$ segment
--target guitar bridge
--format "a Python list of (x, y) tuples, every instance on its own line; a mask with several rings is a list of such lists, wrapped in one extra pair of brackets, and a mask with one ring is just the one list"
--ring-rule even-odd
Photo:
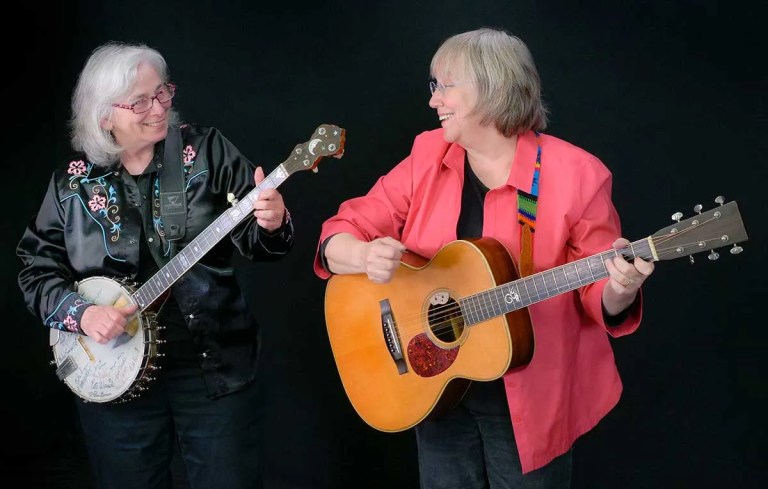
[(74, 372), (78, 368), (71, 356), (65, 359), (56, 369), (56, 376), (61, 380), (63, 380)]
[(392, 314), (391, 307), (388, 299), (380, 300), (381, 320), (383, 335), (389, 352), (395, 364), (400, 375), (405, 374), (408, 369), (404, 357), (394, 318)]

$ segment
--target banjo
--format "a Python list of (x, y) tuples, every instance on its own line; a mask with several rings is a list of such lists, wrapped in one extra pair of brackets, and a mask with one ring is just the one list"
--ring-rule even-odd
[(57, 377), (84, 401), (102, 403), (122, 403), (133, 399), (147, 389), (154, 378), (152, 373), (161, 367), (155, 361), (163, 356), (161, 330), (152, 307), (176, 281), (233, 229), (253, 213), (253, 203), (264, 189), (276, 188), (292, 174), (304, 170), (316, 171), (320, 158), (327, 156), (341, 158), (344, 152), (345, 130), (337, 126), (324, 124), (317, 127), (310, 140), (295, 147), (290, 157), (279, 165), (239, 202), (232, 193), (228, 196), (231, 206), (217, 218), (156, 273), (141, 286), (126, 279), (117, 279), (101, 276), (90, 277), (76, 283), (77, 293), (93, 304), (120, 306), (135, 304), (138, 310), (122, 335), (104, 344), (100, 344), (88, 336), (56, 329), (51, 330), (50, 337)]

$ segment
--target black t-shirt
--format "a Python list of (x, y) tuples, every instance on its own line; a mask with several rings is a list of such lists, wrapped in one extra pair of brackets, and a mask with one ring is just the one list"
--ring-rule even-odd
[(462, 193), (461, 209), (457, 225), (457, 239), (466, 239), (482, 237), (484, 214), (484, 200), (489, 189), (483, 184), (472, 170), (467, 158), (465, 157), (464, 183)]

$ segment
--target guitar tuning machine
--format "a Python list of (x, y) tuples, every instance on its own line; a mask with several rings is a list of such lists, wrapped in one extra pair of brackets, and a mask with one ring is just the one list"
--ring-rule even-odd
[(721, 195), (719, 196), (717, 196), (714, 200), (717, 204), (722, 205), (720, 206), (724, 205), (725, 200), (723, 196)]
[(735, 243), (731, 249), (730, 248), (730, 253), (734, 255), (740, 254), (743, 250), (744, 249), (740, 246), (736, 244)]
[(720, 255), (716, 251), (712, 250), (708, 256), (708, 258), (709, 260), (714, 261), (718, 259)]
[(232, 206), (237, 205), (238, 201), (238, 200), (233, 193), (228, 193), (227, 196), (227, 200)]
[(697, 204), (693, 209), (695, 213), (700, 214), (703, 208), (704, 207), (700, 204)]
[[(677, 222), (679, 223), (683, 216), (684, 215), (680, 212), (675, 212), (671, 217), (672, 220)], [(678, 232), (678, 228), (673, 228), (669, 231), (673, 234)]]

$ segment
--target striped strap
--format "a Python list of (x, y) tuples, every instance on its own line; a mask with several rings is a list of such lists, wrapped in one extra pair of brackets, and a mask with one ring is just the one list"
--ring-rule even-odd
[(535, 132), (537, 144), (537, 154), (532, 184), (531, 185), (531, 194), (519, 189), (517, 190), (518, 198), (518, 220), (521, 225), (521, 249), (520, 270), (521, 276), (529, 276), (533, 271), (533, 234), (535, 231), (537, 206), (539, 190), (539, 182), (541, 163), (541, 133)]

